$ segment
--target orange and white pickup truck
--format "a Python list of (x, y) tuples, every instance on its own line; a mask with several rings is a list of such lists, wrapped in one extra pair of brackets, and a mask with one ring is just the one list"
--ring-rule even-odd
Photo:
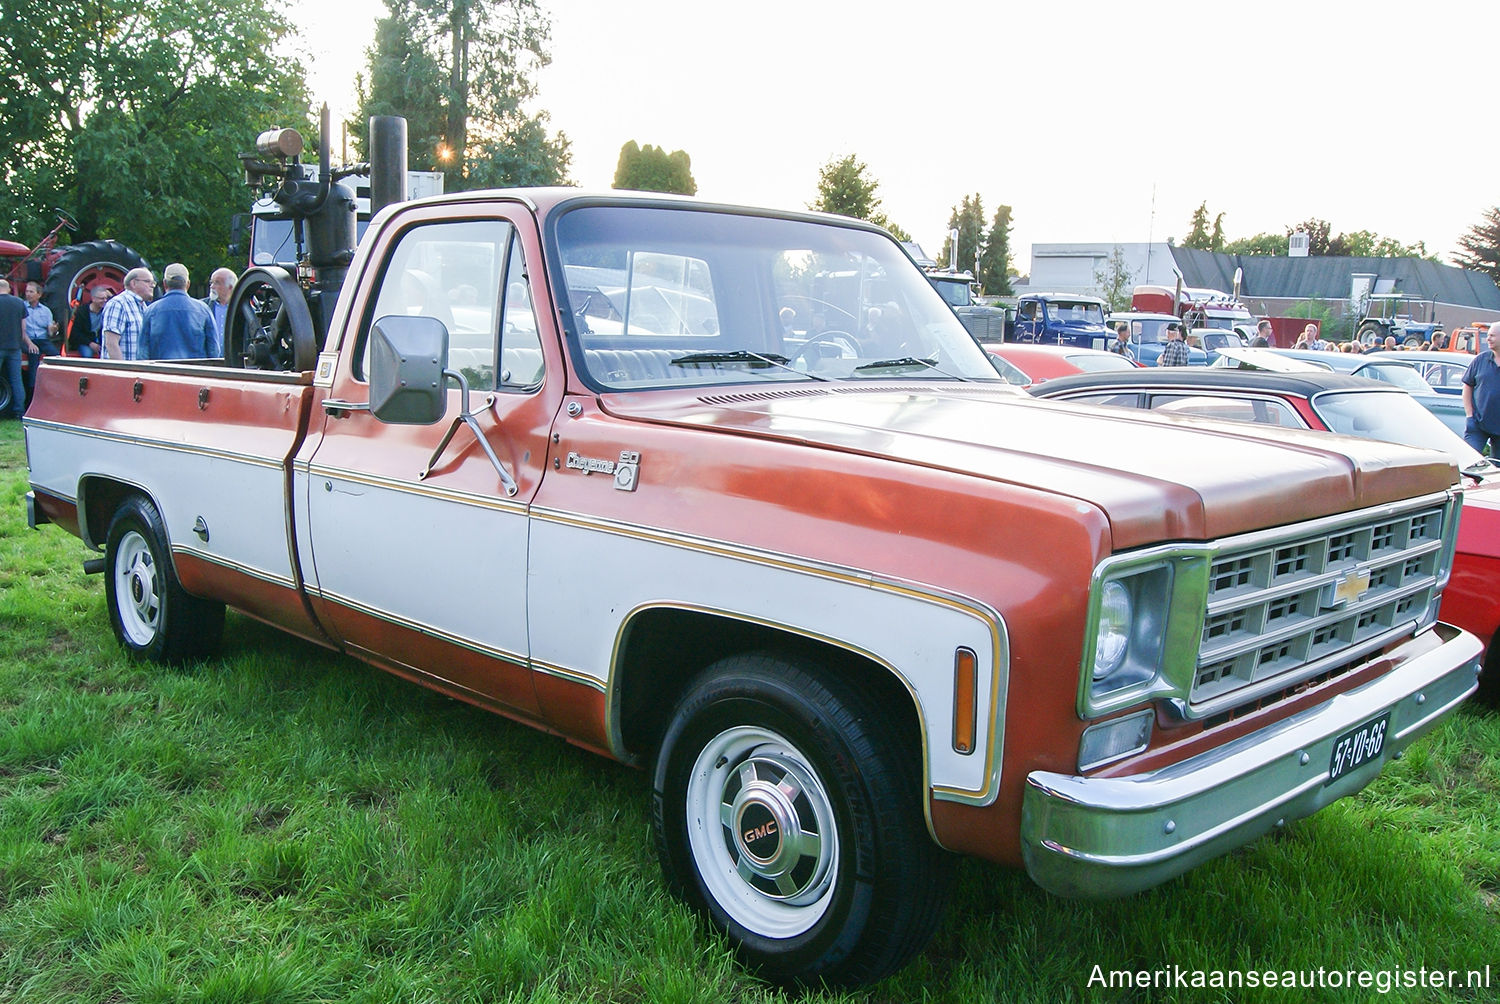
[(893, 971), (924, 945), (942, 912), (954, 852), (1017, 865), (1059, 895), (1117, 896), (1155, 885), (1360, 788), (1475, 689), (1480, 643), (1435, 619), (1454, 550), (1461, 501), (1446, 457), (1390, 444), (1039, 402), (1009, 388), (900, 246), (882, 230), (843, 218), (742, 209), (678, 199), (541, 190), (453, 195), (387, 207), (359, 246), (324, 338), (305, 369), (261, 372), (222, 362), (47, 361), (26, 426), (32, 525), (55, 523), (99, 551), (112, 627), (125, 649), (157, 662), (208, 657), (222, 634), (226, 607), (652, 772), (656, 837), (667, 880), (772, 980), (860, 983)]

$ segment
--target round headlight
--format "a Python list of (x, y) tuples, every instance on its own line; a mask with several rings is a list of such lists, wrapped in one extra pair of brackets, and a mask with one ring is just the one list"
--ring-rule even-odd
[(1128, 649), (1133, 611), (1129, 592), (1119, 581), (1106, 581), (1102, 589), (1099, 608), (1099, 620), (1094, 653), (1093, 679), (1102, 679), (1120, 667), (1124, 660)]

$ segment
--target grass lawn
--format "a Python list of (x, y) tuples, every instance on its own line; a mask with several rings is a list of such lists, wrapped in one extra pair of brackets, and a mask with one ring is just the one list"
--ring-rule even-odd
[[(1053, 899), (1010, 870), (971, 860), (961, 866), (955, 898), (931, 946), (900, 974), (862, 993), (785, 995), (740, 969), (727, 949), (664, 891), (650, 837), (647, 776), (291, 638), (231, 612), (222, 657), (171, 672), (127, 660), (110, 635), (101, 577), (83, 575), (84, 546), (57, 528), (26, 529), (24, 448), (17, 423), (0, 423), (0, 1002), (471, 1002), (1040, 1001), (1500, 1001), (1500, 716), (1469, 709), (1394, 764), (1364, 793), (1150, 893), (1101, 905)], [(1329, 989), (1110, 989), (1098, 979), (1110, 970), (1298, 971)], [(1482, 970), (1491, 966), (1488, 989), (1402, 985), (1426, 969)], [(1343, 986), (1346, 970), (1396, 982), (1390, 993)]]

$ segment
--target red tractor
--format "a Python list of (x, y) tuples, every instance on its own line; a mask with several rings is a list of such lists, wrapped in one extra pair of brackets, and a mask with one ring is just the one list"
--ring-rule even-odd
[(74, 305), (87, 298), (93, 286), (104, 285), (112, 295), (122, 290), (124, 276), (131, 268), (148, 266), (146, 260), (130, 247), (113, 240), (97, 240), (75, 245), (58, 245), (58, 238), (64, 230), (77, 231), (78, 225), (70, 213), (54, 208), (59, 223), (32, 249), (13, 241), (0, 240), (0, 273), (10, 280), (13, 295), (22, 296), (27, 281), (40, 281), (43, 285), (43, 302), (50, 308), (59, 327), (59, 342), (65, 337)]

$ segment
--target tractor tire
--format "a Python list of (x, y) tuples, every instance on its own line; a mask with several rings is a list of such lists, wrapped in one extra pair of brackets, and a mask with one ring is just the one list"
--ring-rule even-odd
[(1385, 330), (1378, 324), (1364, 324), (1359, 327), (1357, 337), (1359, 342), (1366, 347), (1375, 346), (1382, 342), (1385, 336)]
[(124, 276), (133, 268), (148, 267), (147, 261), (132, 248), (114, 240), (98, 240), (58, 248), (49, 268), (44, 286), (43, 301), (51, 310), (59, 329), (58, 348), (65, 341), (72, 314), (84, 288), (103, 282), (115, 294), (124, 288)]

